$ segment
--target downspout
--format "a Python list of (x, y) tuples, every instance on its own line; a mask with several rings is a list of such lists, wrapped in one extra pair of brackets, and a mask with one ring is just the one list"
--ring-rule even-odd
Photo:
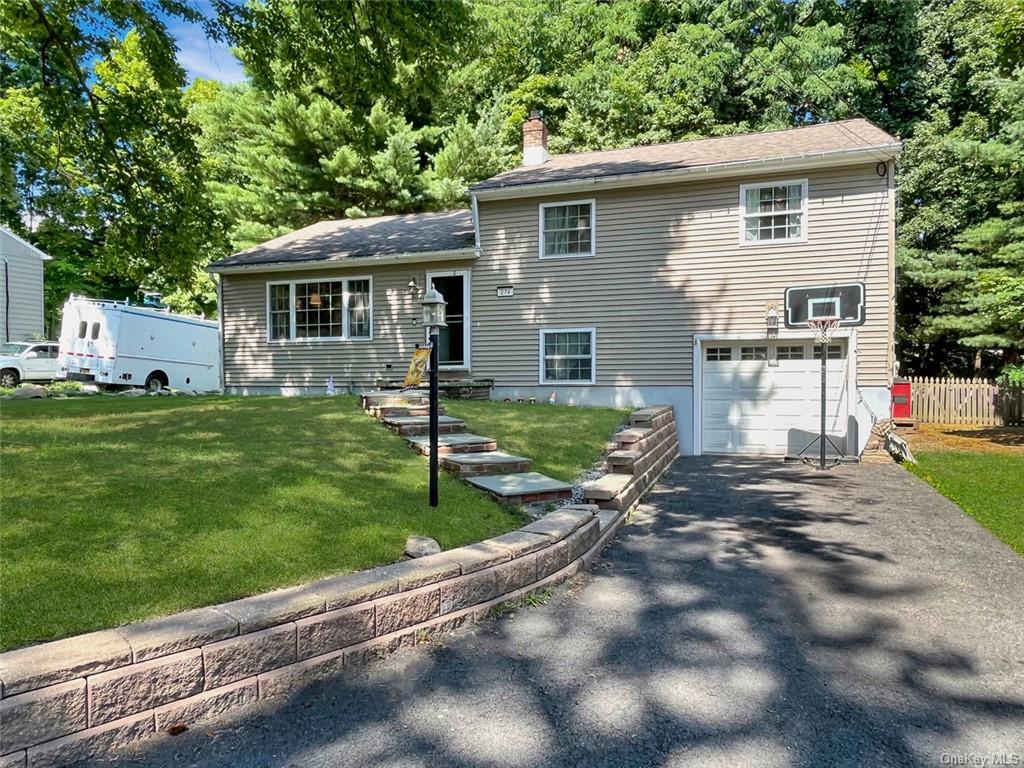
[(5, 320), (5, 343), (10, 341), (10, 290), (9, 267), (8, 259), (4, 256), (4, 278), (5, 300), (4, 308)]
[(224, 334), (222, 276), (214, 273), (213, 278), (215, 282), (217, 290), (218, 335), (218, 353), (220, 361), (220, 370), (219, 375), (221, 392), (226, 394), (225, 377)]

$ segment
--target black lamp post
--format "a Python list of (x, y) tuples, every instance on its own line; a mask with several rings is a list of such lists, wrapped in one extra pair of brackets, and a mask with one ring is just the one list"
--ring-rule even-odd
[(430, 365), (429, 428), (430, 449), (429, 464), (429, 504), (433, 507), (438, 507), (438, 473), (439, 469), (438, 448), (438, 387), (439, 353), (438, 343), (439, 329), (446, 326), (445, 317), (446, 302), (441, 294), (431, 286), (426, 292), (421, 302), (423, 311), (423, 323), (428, 329), (431, 351)]

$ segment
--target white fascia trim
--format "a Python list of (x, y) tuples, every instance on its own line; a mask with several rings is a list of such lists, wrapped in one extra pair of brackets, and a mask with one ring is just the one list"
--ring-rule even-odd
[(40, 257), (43, 261), (47, 261), (53, 258), (9, 229), (5, 227), (0, 226), (0, 231), (10, 236), (14, 240), (29, 249)]
[(474, 247), (454, 250), (389, 254), (340, 259), (267, 263), (218, 267), (208, 266), (205, 271), (216, 274), (228, 274), (278, 272), (289, 272), (322, 269), (362, 269), (367, 265), (377, 266), (393, 264), (404, 264), (474, 259), (479, 258), (479, 249)]
[(679, 169), (642, 172), (556, 182), (544, 182), (475, 190), (472, 194), (482, 200), (510, 199), (545, 195), (578, 193), (581, 189), (645, 186), (708, 178), (725, 178), (763, 173), (802, 171), (818, 168), (851, 165), (871, 161), (880, 162), (880, 156), (893, 160), (903, 149), (899, 142), (869, 147), (809, 153), (781, 158), (726, 162)]

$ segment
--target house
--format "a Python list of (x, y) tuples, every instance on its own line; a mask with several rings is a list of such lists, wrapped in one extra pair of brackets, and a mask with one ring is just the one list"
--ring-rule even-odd
[(43, 262), (51, 259), (48, 255), (4, 227), (0, 227), (0, 320), (4, 342), (27, 340), (44, 337)]
[(416, 343), (424, 339), (418, 300), (431, 282), (448, 301), (448, 327), (438, 350), (447, 375), (494, 379), (493, 398), (549, 398), (553, 392), (558, 402), (638, 407), (659, 402), (674, 405), (682, 452), (797, 454), (812, 441), (820, 425), (821, 351), (806, 323), (807, 316), (841, 314), (842, 323), (826, 350), (827, 428), (833, 442), (848, 455), (862, 450), (874, 421), (889, 414), (894, 352), (894, 165), (901, 143), (866, 120), (858, 119), (778, 131), (576, 154), (549, 155), (544, 121), (536, 113), (525, 123), (523, 164), (471, 188), (471, 210), (322, 222), (216, 262), (222, 310), (225, 388), (233, 392), (322, 393), (327, 377), (357, 390), (401, 374)]

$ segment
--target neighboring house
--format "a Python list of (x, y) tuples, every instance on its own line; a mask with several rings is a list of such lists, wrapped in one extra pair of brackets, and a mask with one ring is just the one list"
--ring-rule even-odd
[(27, 340), (43, 337), (44, 332), (43, 262), (51, 259), (48, 255), (4, 227), (0, 227), (0, 329), (4, 342)]
[[(524, 126), (524, 165), (472, 187), (472, 210), (323, 222), (226, 258), (210, 267), (220, 275), (225, 387), (233, 392), (322, 392), (327, 378), (356, 389), (402, 375), (415, 343), (423, 340), (418, 300), (430, 280), (448, 300), (449, 327), (440, 345), (442, 367), (449, 375), (494, 379), (494, 398), (556, 398), (559, 402), (634, 407), (663, 402), (674, 404), (683, 453), (797, 453), (819, 428), (820, 356), (798, 315), (812, 300), (826, 314), (841, 306), (830, 286), (843, 283), (842, 313), (852, 306), (861, 322), (840, 328), (828, 350), (828, 430), (848, 454), (861, 451), (875, 419), (888, 415), (894, 351), (894, 165), (901, 143), (865, 120), (609, 151), (548, 156), (546, 127), (536, 114)], [(769, 327), (771, 316), (782, 317), (776, 337)]]

